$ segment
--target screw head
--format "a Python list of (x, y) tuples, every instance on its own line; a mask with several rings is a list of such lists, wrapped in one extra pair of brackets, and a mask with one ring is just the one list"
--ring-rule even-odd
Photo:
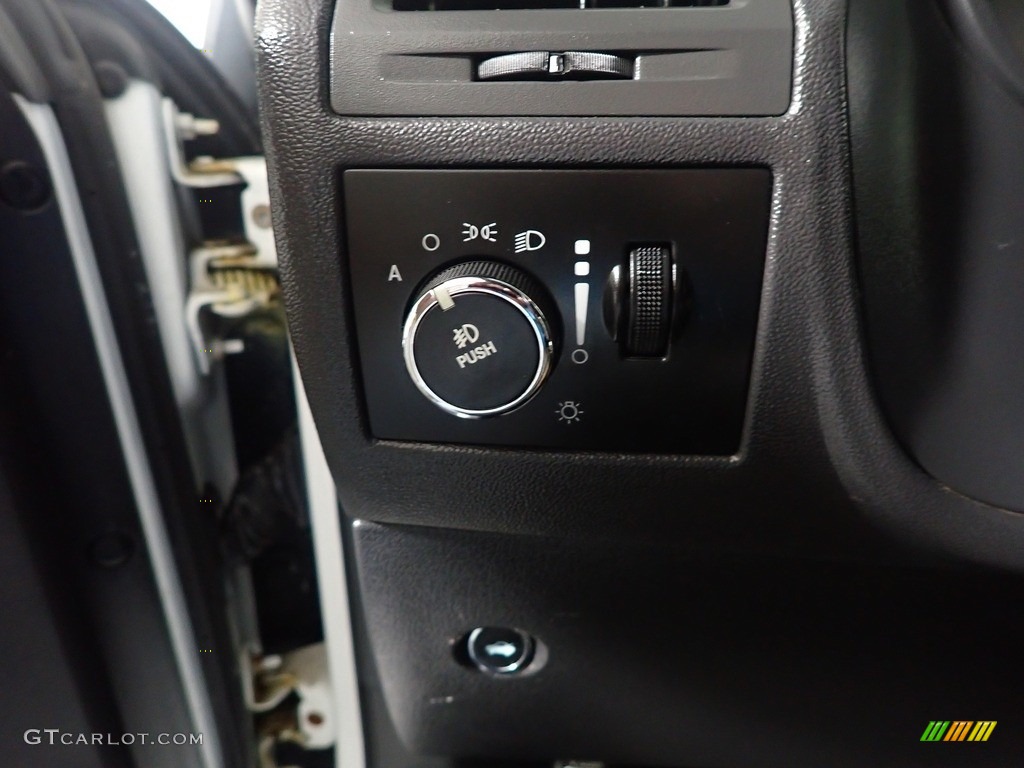
[(105, 98), (115, 98), (120, 96), (126, 91), (129, 84), (129, 76), (122, 66), (116, 62), (108, 60), (100, 60), (94, 66), (94, 74), (101, 93)]
[(105, 568), (113, 569), (121, 566), (129, 560), (134, 552), (135, 544), (134, 540), (126, 534), (118, 531), (113, 531), (99, 535), (93, 540), (89, 551), (90, 557), (94, 563)]
[(52, 197), (52, 187), (48, 173), (44, 170), (24, 161), (15, 160), (4, 164), (0, 170), (0, 199), (11, 207), (24, 212), (34, 212), (43, 208)]
[(265, 204), (261, 204), (254, 206), (251, 213), (253, 222), (258, 228), (265, 229), (270, 229), (272, 225), (270, 210), (269, 206)]

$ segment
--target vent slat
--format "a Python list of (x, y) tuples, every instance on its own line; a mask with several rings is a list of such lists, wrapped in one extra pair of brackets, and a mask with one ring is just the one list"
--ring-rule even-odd
[(626, 8), (658, 9), (710, 7), (722, 7), (730, 5), (730, 0), (392, 0), (392, 8), (397, 11), (468, 11), (491, 10), (584, 10)]

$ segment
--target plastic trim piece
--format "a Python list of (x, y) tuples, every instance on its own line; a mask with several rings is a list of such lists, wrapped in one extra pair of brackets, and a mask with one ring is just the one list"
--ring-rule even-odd
[[(783, 657), (812, 671), (811, 686), (829, 669), (820, 653), (833, 639), (857, 637), (859, 613), (843, 609), (850, 597), (880, 607), (870, 587), (826, 590), (824, 606), (839, 606), (840, 625), (802, 653), (791, 642), (807, 638), (785, 620), (799, 605), (784, 588), (776, 601), (751, 600), (749, 612), (722, 598), (716, 576), (701, 569), (675, 591), (659, 578), (638, 579), (636, 588), (610, 577), (607, 591), (594, 589), (594, 575), (636, 574), (655, 542), (671, 549), (653, 575), (681, 575), (685, 562), (714, 558), (728, 574), (760, 553), (776, 562), (852, 563), (854, 573), (873, 573), (879, 596), (887, 596), (894, 564), (913, 573), (924, 564), (987, 564), (1024, 571), (1024, 518), (953, 493), (915, 466), (894, 438), (879, 409), (868, 368), (854, 253), (845, 61), (847, 0), (795, 0), (797, 28), (793, 103), (783, 118), (721, 119), (584, 118), (342, 119), (324, 101), (324, 85), (331, 70), (323, 49), (333, 4), (317, 0), (260, 0), (257, 23), (261, 106), (285, 296), (298, 360), (345, 511), (356, 518), (407, 525), (441, 554), (430, 562), (388, 537), (376, 555), (383, 591), (362, 580), (363, 603), (383, 617), (383, 631), (371, 616), (368, 631), (395, 686), (382, 689), (394, 713), (423, 716), (423, 732), (464, 748), (470, 735), (500, 740), (511, 732), (522, 746), (525, 731), (510, 731), (506, 717), (517, 686), (473, 675), (453, 663), (447, 641), (481, 622), (528, 627), (559, 652), (547, 629), (515, 616), (490, 615), (506, 594), (554, 619), (571, 635), (599, 643), (598, 662), (565, 677), (549, 701), (592, 703), (596, 715), (607, 715), (607, 701), (579, 696), (580, 679), (611, 680), (597, 691), (643, 708), (652, 690), (683, 701), (667, 731), (664, 764), (761, 765), (777, 739), (781, 755), (812, 744), (800, 766), (861, 764), (848, 743), (865, 729), (824, 737), (805, 717), (825, 710), (754, 638), (772, 637)], [(371, 438), (361, 390), (343, 203), (338, 180), (342, 170), (385, 166), (400, 168), (537, 168), (768, 166), (774, 181), (764, 289), (744, 438), (738, 456), (624, 455), (407, 444)], [(688, 589), (707, 602), (708, 622), (694, 621), (684, 636), (698, 642), (689, 662), (706, 660), (706, 649), (737, 641), (750, 646), (751, 673), (743, 674), (732, 664), (687, 666), (709, 677), (706, 689), (668, 684), (660, 663), (646, 677), (634, 669), (637, 627), (613, 608), (635, 604), (637, 594), (686, 595)], [(909, 659), (906, 651), (887, 668), (855, 646), (851, 661), (869, 702), (888, 701), (904, 680), (894, 670)], [(394, 610), (396, 583), (408, 584), (409, 602), (433, 622), (441, 604), (459, 621), (439, 626), (432, 658), (423, 658), (424, 622), (413, 622), (409, 633), (393, 629), (411, 614)], [(476, 685), (502, 686), (492, 711), (468, 696), (449, 704), (429, 698), (453, 694), (422, 673), (451, 671)], [(452, 555), (448, 543), (463, 537), (454, 530), (494, 532), (494, 547), (482, 552), (474, 539), (467, 559)], [(594, 601), (582, 618), (568, 612), (562, 580), (580, 582)], [(728, 634), (729, 618), (764, 618), (775, 634)], [(787, 690), (802, 712), (775, 720), (771, 701)], [(665, 639), (669, 655), (681, 652), (665, 629), (670, 618), (653, 611), (656, 631), (643, 636)], [(618, 568), (576, 558), (606, 543)], [(563, 733), (583, 724), (587, 736), (601, 732), (600, 716), (588, 721), (577, 712)], [(736, 583), (736, 596), (770, 583), (754, 573)], [(539, 574), (527, 563), (502, 570), (517, 549), (540, 564)], [(636, 738), (639, 727), (618, 746), (655, 748), (653, 737)], [(488, 714), (485, 729), (459, 730), (467, 715)], [(603, 619), (620, 623), (621, 644), (599, 632)], [(450, 579), (459, 562), (479, 562), (464, 579)], [(532, 757), (587, 753), (540, 746)], [(877, 764), (885, 759), (875, 738), (862, 746)], [(534, 698), (519, 710), (532, 725), (539, 720)], [(678, 725), (697, 713), (707, 719), (685, 732)], [(556, 545), (541, 554), (535, 537), (547, 535)], [(620, 684), (644, 688), (635, 698), (621, 695)], [(939, 611), (934, 626), (940, 636), (950, 618)], [(756, 685), (781, 668), (777, 687)], [(908, 632), (906, 649), (930, 636)], [(632, 752), (622, 764), (653, 764)], [(563, 671), (553, 664), (529, 684)], [(894, 648), (891, 633), (881, 633), (879, 647)], [(745, 761), (736, 757), (743, 745), (754, 746)], [(413, 679), (429, 683), (407, 695)], [(898, 627), (901, 612), (883, 612)], [(686, 600), (674, 608), (691, 618)], [(799, 573), (797, 584), (818, 583)]]
[(945, 13), (952, 27), (975, 60), (983, 66), (1019, 101), (1024, 102), (1024, 64), (1001, 27), (1001, 19), (993, 8), (990, 0), (944, 0)]
[[(377, 521), (521, 534), (674, 543), (684, 550), (882, 562), (947, 559), (994, 563), (1024, 571), (1024, 519), (949, 491), (915, 465), (895, 439), (878, 405), (868, 369), (854, 254), (845, 61), (846, 0), (795, 0), (796, 63), (792, 106), (782, 118), (721, 119), (587, 118), (339, 119), (322, 97), (331, 66), (322, 48), (335, 8), (328, 0), (263, 0), (256, 11), (262, 118), (268, 149), (273, 214), (292, 337), (332, 470), (347, 514)], [(404, 444), (371, 438), (360, 385), (339, 176), (343, 169), (383, 165), (410, 168), (536, 168), (764, 166), (772, 168), (774, 183), (764, 285), (744, 436), (738, 455), (723, 458), (677, 455), (626, 456), (510, 450)]]
[[(670, 10), (655, 8), (595, 8), (580, 12), (544, 9), (467, 12), (394, 12), (382, 9), (376, 0), (345, 0), (334, 4), (330, 33), (330, 105), (340, 115), (407, 116), (504, 115), (676, 115), (740, 116), (784, 114), (790, 103), (793, 79), (793, 0), (746, 0), (723, 6)], [(514, 53), (576, 51), (582, 50), (617, 55), (634, 63), (631, 79), (542, 82), (531, 81), (495, 82), (476, 77), (480, 61)]]

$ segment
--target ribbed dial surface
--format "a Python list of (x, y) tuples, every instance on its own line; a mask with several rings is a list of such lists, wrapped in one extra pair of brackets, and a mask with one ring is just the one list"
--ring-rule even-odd
[(544, 297), (545, 292), (540, 283), (531, 276), (520, 269), (498, 262), (479, 260), (460, 264), (447, 268), (425, 284), (420, 293), (425, 294), (450, 280), (467, 277), (471, 277), (483, 280), (492, 279), (506, 284), (531, 297), (536, 296)]
[(641, 246), (633, 249), (629, 254), (628, 313), (626, 326), (625, 353), (630, 356), (645, 357), (663, 357), (667, 352), (671, 327), (672, 267), (670, 248), (663, 246)]

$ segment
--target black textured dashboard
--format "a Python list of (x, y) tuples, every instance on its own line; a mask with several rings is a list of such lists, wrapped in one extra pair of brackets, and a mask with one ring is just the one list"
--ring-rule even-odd
[[(472, 119), (347, 119), (330, 113), (323, 100), (330, 8), (325, 2), (269, 0), (262, 4), (258, 21), (263, 127), (269, 140), (275, 212), (293, 339), (325, 447), (349, 514), (367, 519), (521, 533), (659, 539), (685, 530), (685, 541), (734, 549), (849, 556), (883, 533), (942, 551), (1019, 567), (1024, 565), (1024, 529), (1016, 516), (949, 492), (914, 465), (893, 439), (874, 400), (864, 352), (853, 252), (844, 62), (845, 2), (796, 2), (797, 48), (793, 107), (784, 117), (737, 119), (584, 119), (504, 118)], [(762, 307), (745, 441), (736, 460), (667, 456), (610, 457), (392, 444), (370, 440), (357, 381), (337, 182), (340, 169), (386, 165), (397, 167), (528, 167), (675, 166), (719, 164), (766, 165), (774, 170), (775, 186)], [(465, 477), (464, 488), (438, 480)], [(422, 499), (425, 486), (434, 488), (429, 504)], [(507, 490), (508, 505), (493, 504)], [(624, 529), (622, 508), (632, 510)]]
[[(943, 664), (954, 682), (933, 694), (938, 708), (982, 707), (957, 693), (969, 672), (953, 662), (976, 650), (976, 637), (1021, 633), (1005, 623), (1004, 599), (994, 597), (970, 627), (958, 627), (921, 657), (904, 651), (935, 636), (935, 618), (898, 607), (918, 591), (915, 578), (887, 577), (889, 566), (914, 569), (953, 605), (959, 599), (951, 569), (1024, 567), (1024, 523), (1017, 514), (965, 497), (925, 473), (894, 438), (873, 391), (856, 263), (846, 72), (847, 3), (841, 0), (794, 0), (795, 42), (792, 104), (783, 116), (739, 118), (346, 118), (333, 113), (327, 102), (331, 5), (313, 0), (264, 0), (257, 16), (261, 102), (286, 300), (299, 364), (345, 513), (361, 522), (350, 539), (370, 647), (391, 717), (410, 745), (439, 753), (559, 758), (587, 743), (585, 732), (547, 727), (574, 694), (620, 701), (589, 726), (598, 759), (677, 765), (865, 765), (999, 765), (1022, 748), (1014, 735), (968, 757), (911, 750), (932, 715), (904, 679), (918, 681)], [(352, 168), (678, 168), (711, 166), (767, 167), (772, 172), (773, 194), (759, 319), (741, 447), (733, 456), (641, 455), (484, 448), (373, 439), (361, 383), (339, 178)], [(730, 654), (753, 653), (752, 646), (709, 642), (742, 631), (815, 636), (816, 612), (829, 593), (856, 595), (858, 623), (831, 612), (827, 630), (795, 657), (773, 641), (760, 662), (795, 671), (760, 680), (755, 668), (692, 688), (683, 677), (658, 677), (666, 633), (691, 628), (696, 663), (728, 666)], [(552, 647), (550, 665), (527, 681), (492, 681), (452, 664), (450, 643), (476, 625), (523, 626), (541, 638), (577, 638)], [(752, 625), (726, 609), (743, 590), (721, 583), (719, 564), (745, 562), (744, 577), (762, 585), (764, 614)], [(1004, 647), (982, 698), (1010, 718), (1021, 669)], [(686, 711), (713, 710), (701, 727), (744, 736), (748, 749), (734, 749), (729, 739), (685, 739), (672, 729)], [(811, 727), (797, 724), (814, 685), (816, 710), (846, 724), (807, 748)], [(874, 687), (850, 699), (837, 692), (870, 672), (860, 665), (865, 648), (886, 649)], [(906, 721), (880, 735), (868, 702), (887, 699)], [(629, 676), (659, 686), (653, 713)], [(794, 718), (790, 727), (757, 715), (777, 707)], [(621, 633), (639, 615), (645, 632), (630, 644)], [(575, 615), (586, 616), (592, 635), (565, 630)], [(613, 577), (650, 558), (643, 579)], [(500, 724), (515, 721), (523, 737), (509, 742)], [(575, 563), (602, 575), (591, 581), (576, 578)], [(685, 565), (693, 579), (681, 585), (671, 573)], [(705, 591), (694, 612), (687, 609), (694, 589)], [(595, 595), (616, 595), (604, 610)], [(416, 663), (398, 663), (416, 648)], [(461, 706), (439, 706), (450, 694)], [(833, 579), (830, 568), (853, 569)]]
[[(995, 18), (989, 0), (946, 0), (937, 4), (856, 4), (850, 15), (850, 66), (851, 132), (857, 199), (859, 263), (865, 296), (866, 328), (879, 395), (898, 438), (927, 472), (962, 493), (999, 506), (1024, 512), (1024, 355), (1024, 220), (1019, 211), (1024, 193), (1024, 62), (1000, 35), (1001, 25), (1012, 29), (1013, 14)], [(1003, 43), (1008, 49), (1002, 56), (993, 43)]]

